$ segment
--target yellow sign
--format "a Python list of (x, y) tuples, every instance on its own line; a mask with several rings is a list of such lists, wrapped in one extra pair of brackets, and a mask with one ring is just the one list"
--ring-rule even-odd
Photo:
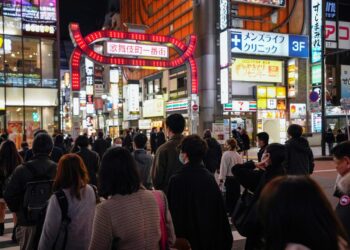
[(275, 98), (276, 96), (276, 87), (267, 87), (267, 98)]
[(266, 98), (267, 96), (267, 91), (266, 87), (262, 86), (258, 86), (257, 89), (257, 95), (258, 99), (261, 98)]
[(286, 88), (284, 87), (277, 87), (276, 90), (276, 97), (279, 98), (286, 98)]
[(258, 60), (252, 59), (245, 59), (237, 58), (233, 60), (232, 67), (232, 81), (263, 82), (279, 83), (283, 82), (283, 61)]
[(257, 102), (257, 108), (260, 109), (267, 109), (267, 99), (258, 99)]

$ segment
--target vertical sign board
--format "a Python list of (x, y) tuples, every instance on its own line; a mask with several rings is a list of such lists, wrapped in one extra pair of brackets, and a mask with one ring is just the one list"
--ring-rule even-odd
[(322, 51), (322, 0), (312, 0), (311, 3), (311, 45), (310, 43), (311, 49), (311, 63), (317, 63), (321, 61)]
[(345, 99), (349, 99), (350, 97), (350, 65), (341, 65), (341, 98)]

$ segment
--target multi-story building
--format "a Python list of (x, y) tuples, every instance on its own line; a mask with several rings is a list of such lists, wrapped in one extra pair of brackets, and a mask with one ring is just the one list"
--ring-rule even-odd
[(1, 8), (0, 19), (0, 130), (2, 133), (7, 132), (11, 140), (15, 141), (18, 148), (21, 142), (25, 140), (30, 143), (33, 141), (33, 132), (37, 129), (45, 129), (52, 135), (56, 129), (59, 129), (58, 106), (58, 83), (59, 75), (57, 45), (57, 21), (56, 0), (40, 0), (29, 1), (5, 0), (0, 3)]

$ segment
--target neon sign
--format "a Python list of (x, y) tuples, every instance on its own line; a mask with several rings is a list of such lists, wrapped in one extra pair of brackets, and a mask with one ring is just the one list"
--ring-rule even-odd
[[(192, 35), (190, 37), (188, 46), (179, 40), (171, 37), (149, 34), (124, 32), (112, 30), (103, 30), (94, 32), (84, 37), (81, 34), (79, 25), (76, 23), (71, 23), (69, 26), (72, 40), (76, 47), (73, 52), (71, 58), (72, 84), (72, 90), (76, 91), (80, 90), (80, 65), (83, 53), (90, 59), (98, 63), (103, 64), (116, 65), (134, 67), (157, 68), (155, 69), (164, 68), (171, 68), (179, 66), (185, 63), (188, 63), (191, 70), (191, 94), (198, 94), (198, 88), (197, 67), (194, 58), (194, 54), (196, 43), (196, 36)], [(121, 57), (106, 56), (96, 52), (90, 47), (94, 42), (103, 40), (104, 39), (117, 39), (143, 41), (165, 44), (170, 44), (176, 48), (181, 52), (180, 56), (171, 60), (161, 60), (125, 58)]]
[(134, 44), (130, 43), (112, 42), (107, 42), (107, 53), (113, 55), (135, 56), (143, 57), (147, 57), (168, 58), (169, 56), (169, 48), (165, 46), (153, 45), (139, 44), (141, 43)]

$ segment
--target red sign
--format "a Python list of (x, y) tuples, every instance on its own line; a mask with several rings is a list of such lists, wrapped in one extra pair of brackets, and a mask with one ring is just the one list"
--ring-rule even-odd
[[(198, 94), (198, 87), (197, 66), (194, 59), (194, 53), (197, 40), (196, 36), (192, 35), (190, 36), (190, 40), (188, 46), (179, 40), (172, 37), (139, 33), (133, 33), (110, 30), (103, 30), (91, 33), (85, 37), (82, 36), (79, 25), (76, 23), (71, 23), (69, 27), (72, 40), (76, 47), (73, 52), (71, 58), (72, 82), (72, 91), (80, 91), (80, 65), (83, 53), (90, 59), (98, 63), (102, 64), (126, 66), (133, 66), (157, 68), (171, 68), (179, 66), (189, 62), (191, 73), (192, 94)], [(134, 58), (129, 58), (106, 56), (96, 52), (89, 46), (98, 41), (105, 40), (116, 39), (131, 40), (167, 44), (171, 44), (181, 52), (180, 56), (171, 60), (157, 60)]]
[(198, 112), (199, 106), (197, 104), (193, 104), (192, 106), (192, 110), (196, 112), (197, 110)]

